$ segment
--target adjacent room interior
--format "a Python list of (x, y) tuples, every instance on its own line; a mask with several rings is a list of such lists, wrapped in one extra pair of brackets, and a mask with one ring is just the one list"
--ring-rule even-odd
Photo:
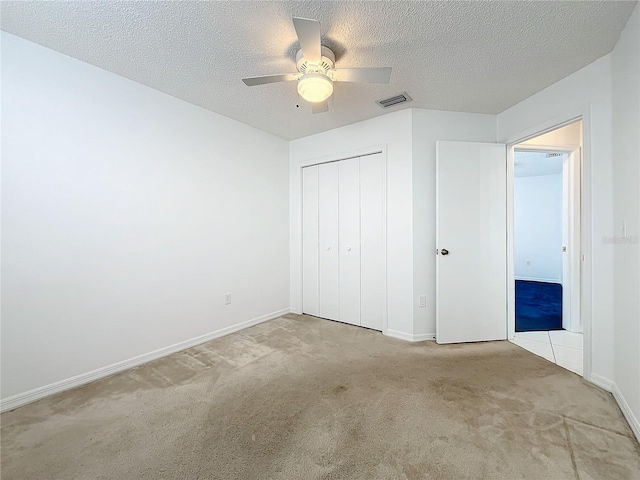
[(2, 1), (1, 10), (1, 235), (0, 437), (2, 479), (324, 478), (545, 479), (639, 479), (640, 455), (640, 8), (637, 1), (554, 2), (70, 2)]

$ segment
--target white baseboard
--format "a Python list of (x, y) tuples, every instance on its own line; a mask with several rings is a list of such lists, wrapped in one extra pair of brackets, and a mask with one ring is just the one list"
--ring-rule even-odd
[(638, 441), (640, 442), (640, 422), (631, 409), (628, 403), (621, 392), (616, 384), (614, 382), (612, 391), (613, 395), (619, 406), (623, 414), (630, 426)]
[(416, 342), (431, 340), (429, 341), (435, 341), (435, 338), (436, 334), (434, 333), (429, 333), (425, 334), (414, 334), (413, 337), (413, 341)]
[(616, 383), (608, 379), (597, 374), (591, 374), (589, 381), (599, 387), (613, 394), (613, 396), (636, 437), (640, 442), (640, 421), (635, 415)]
[(34, 402), (48, 396), (86, 384), (117, 373), (149, 362), (212, 340), (281, 316), (290, 313), (290, 309), (286, 308), (281, 310), (264, 315), (212, 332), (150, 352), (88, 372), (13, 396), (0, 401), (0, 413)]
[(592, 373), (589, 378), (586, 379), (597, 386), (609, 392), (613, 392), (614, 382), (608, 379), (597, 374)]
[(429, 340), (435, 340), (435, 333), (421, 334), (411, 334), (403, 332), (390, 329), (387, 329), (386, 336), (405, 341), (412, 342), (419, 342)]
[(561, 280), (557, 279), (538, 278), (534, 277), (528, 277), (516, 276), (514, 280), (531, 281), (535, 282), (550, 283), (561, 284), (562, 282)]

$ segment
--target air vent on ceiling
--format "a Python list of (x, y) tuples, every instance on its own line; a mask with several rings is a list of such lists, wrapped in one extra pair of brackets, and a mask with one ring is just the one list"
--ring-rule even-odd
[(408, 102), (412, 100), (410, 96), (406, 92), (402, 92), (404, 93), (385, 99), (375, 102), (383, 108), (389, 108), (399, 104)]
[(563, 156), (563, 154), (561, 153), (547, 153), (546, 156), (546, 158), (559, 157)]

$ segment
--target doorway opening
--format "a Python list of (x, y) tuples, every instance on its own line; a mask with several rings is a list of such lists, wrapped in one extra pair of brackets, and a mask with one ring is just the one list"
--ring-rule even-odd
[(513, 156), (513, 278), (515, 330), (513, 342), (528, 350), (578, 374), (583, 376), (583, 330), (580, 312), (580, 266), (581, 252), (580, 229), (580, 208), (582, 121), (577, 121), (515, 145)]
[(515, 302), (515, 332), (562, 330), (566, 317), (563, 313), (563, 272), (562, 249), (566, 250), (563, 239), (563, 226), (567, 223), (566, 214), (563, 210), (563, 165), (568, 159), (568, 153), (549, 150), (525, 150), (516, 148), (514, 158), (514, 256), (516, 301)]

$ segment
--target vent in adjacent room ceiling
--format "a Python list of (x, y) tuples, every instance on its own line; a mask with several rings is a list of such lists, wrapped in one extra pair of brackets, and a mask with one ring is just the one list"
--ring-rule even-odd
[(399, 104), (408, 102), (412, 100), (410, 96), (406, 92), (402, 92), (404, 93), (385, 99), (375, 102), (383, 108), (389, 108)]
[(546, 156), (546, 158), (559, 157), (560, 157), (564, 154), (560, 153), (547, 153)]

